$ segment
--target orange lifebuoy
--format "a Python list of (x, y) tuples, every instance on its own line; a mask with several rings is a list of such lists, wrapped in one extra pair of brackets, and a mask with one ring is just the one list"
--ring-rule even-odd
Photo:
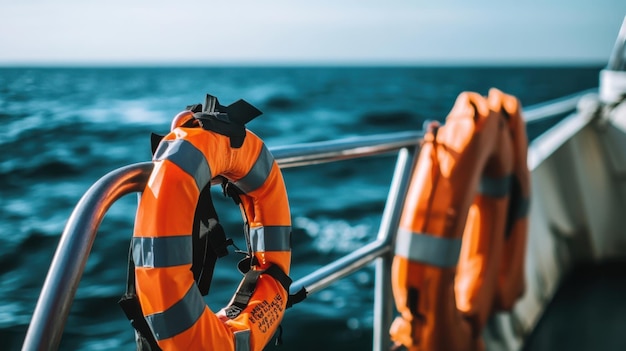
[[(141, 198), (137, 213), (133, 238), (133, 256), (135, 265), (136, 289), (143, 313), (160, 348), (166, 350), (262, 350), (271, 338), (278, 327), (287, 305), (288, 288), (272, 275), (264, 273), (273, 269), (289, 274), (291, 255), (291, 218), (285, 186), (281, 173), (272, 155), (259, 137), (246, 129), (242, 144), (234, 148), (229, 136), (200, 128), (201, 123), (193, 120), (193, 113), (187, 111), (178, 115), (172, 123), (173, 130), (162, 139), (153, 157), (154, 168)], [(195, 209), (201, 192), (217, 175), (226, 178), (239, 189), (242, 209), (249, 229), (249, 244), (253, 255), (251, 272), (256, 274), (253, 291), (246, 305), (237, 305), (237, 294), (228, 307), (214, 314), (205, 303), (195, 283), (192, 271), (192, 229)], [(251, 283), (243, 279), (241, 286)]]
[(525, 290), (525, 274), (524, 265), (528, 232), (528, 214), (530, 199), (530, 172), (527, 164), (528, 142), (525, 122), (522, 115), (521, 106), (518, 99), (497, 89), (493, 88), (489, 90), (488, 100), (491, 110), (506, 114), (513, 141), (513, 153), (514, 167), (512, 181), (510, 206), (507, 221), (506, 234), (496, 292), (494, 308), (498, 310), (510, 310), (518, 298), (522, 296)]
[(499, 109), (492, 110), (487, 99), (475, 93), (466, 92), (460, 94), (444, 125), (427, 131), (408, 192), (400, 223), (392, 268), (392, 286), (397, 308), (401, 315), (393, 322), (390, 332), (393, 341), (414, 350), (476, 350), (482, 347), (480, 333), (494, 307), (501, 261), (506, 259), (502, 255), (510, 202), (511, 176), (514, 170), (514, 143), (506, 116)]

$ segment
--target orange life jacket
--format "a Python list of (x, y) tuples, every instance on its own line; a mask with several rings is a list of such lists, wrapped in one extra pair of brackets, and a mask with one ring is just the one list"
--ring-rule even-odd
[[(140, 201), (136, 217), (132, 246), (136, 292), (143, 315), (159, 347), (164, 350), (262, 350), (275, 333), (287, 307), (291, 253), (291, 222), (289, 205), (282, 175), (273, 157), (261, 139), (243, 126), (249, 118), (251, 105), (236, 103), (227, 107), (221, 106), (214, 97), (208, 96), (200, 112), (195, 106), (178, 115), (172, 123), (172, 131), (161, 140), (153, 155), (154, 167)], [(206, 305), (192, 273), (192, 234), (197, 204), (202, 192), (208, 188), (216, 177), (229, 181), (229, 189), (237, 192), (247, 231), (247, 245), (251, 255), (244, 279), (227, 307), (215, 313)]]
[[(476, 350), (482, 348), (481, 331), (494, 307), (497, 294), (510, 296), (510, 290), (501, 289), (497, 278), (506, 271), (523, 271), (523, 261), (510, 262), (503, 255), (504, 242), (514, 255), (523, 259), (525, 245), (520, 245), (505, 234), (509, 216), (513, 173), (519, 161), (514, 159), (516, 144), (522, 145), (510, 128), (511, 118), (478, 94), (467, 92), (460, 94), (443, 127), (433, 126), (426, 133), (406, 198), (396, 242), (395, 255), (392, 267), (392, 286), (397, 308), (401, 315), (393, 323), (390, 332), (392, 340), (413, 350)], [(511, 263), (507, 269), (501, 269), (503, 260)], [(516, 285), (503, 279), (503, 286)], [(521, 233), (516, 239), (526, 239)], [(520, 295), (515, 290), (515, 299)], [(522, 121), (519, 117), (514, 123)]]

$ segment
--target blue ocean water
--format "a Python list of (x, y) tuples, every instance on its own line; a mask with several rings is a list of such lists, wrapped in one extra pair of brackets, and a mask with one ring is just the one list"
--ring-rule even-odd
[[(0, 338), (3, 350), (19, 350), (46, 274), (67, 218), (84, 192), (103, 175), (125, 165), (150, 160), (150, 132), (166, 134), (172, 117), (187, 105), (202, 102), (205, 93), (216, 95), (224, 105), (243, 98), (265, 113), (248, 125), (269, 147), (361, 135), (420, 129), (426, 119), (443, 121), (459, 92), (470, 90), (485, 94), (491, 86), (520, 97), (524, 107), (597, 86), (599, 67), (293, 67), (83, 68), (0, 68), (0, 222)], [(395, 160), (392, 156), (284, 170), (294, 225), (292, 276), (296, 279), (369, 242), (375, 237)], [(60, 350), (134, 350), (133, 331), (116, 303), (125, 288), (127, 251), (137, 199), (128, 195), (112, 207), (101, 226), (70, 313)], [(318, 293), (286, 312), (281, 350), (369, 350), (371, 343), (374, 275), (371, 268), (356, 273)], [(205, 300), (215, 310), (227, 303), (241, 277), (236, 268), (237, 254), (218, 262), (211, 294)], [(217, 210), (230, 236), (242, 241), (240, 212), (229, 200), (216, 196)], [(532, 138), (542, 131), (547, 125), (528, 127)]]

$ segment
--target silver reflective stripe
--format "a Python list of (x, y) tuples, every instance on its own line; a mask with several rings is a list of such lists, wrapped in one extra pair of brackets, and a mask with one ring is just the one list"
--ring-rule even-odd
[(164, 141), (160, 143), (154, 155), (153, 160), (164, 160), (166, 159), (175, 164), (184, 171), (193, 177), (197, 185), (199, 190), (203, 189), (211, 179), (211, 171), (208, 163), (203, 153), (192, 144), (184, 139), (177, 139)]
[(249, 193), (261, 187), (265, 182), (270, 173), (274, 162), (274, 157), (263, 143), (259, 156), (250, 170), (245, 176), (234, 183), (235, 185), (245, 193)]
[(156, 237), (135, 237), (132, 239), (133, 251), (133, 259), (136, 267), (159, 268), (190, 264), (192, 263), (192, 235), (186, 235), (184, 236)]
[(455, 267), (458, 261), (462, 242), (460, 238), (455, 239), (436, 237), (432, 235), (424, 233), (413, 233), (403, 229), (399, 229), (396, 241), (395, 254), (406, 258), (412, 261), (427, 264), (444, 268)]
[(251, 247), (253, 252), (278, 251), (289, 251), (291, 248), (291, 226), (266, 226), (262, 227), (250, 228), (250, 235)]
[(495, 178), (483, 175), (480, 180), (478, 192), (483, 195), (491, 197), (504, 197), (508, 195), (511, 190), (511, 174), (503, 177)]
[(156, 339), (161, 340), (173, 337), (192, 327), (200, 317), (207, 307), (200, 293), (195, 284), (192, 284), (190, 288), (183, 298), (168, 309), (162, 312), (146, 316), (147, 322)]
[(250, 343), (250, 330), (240, 330), (242, 331), (238, 331), (234, 332), (235, 343), (234, 347), (235, 345), (234, 351), (249, 351), (251, 350)]

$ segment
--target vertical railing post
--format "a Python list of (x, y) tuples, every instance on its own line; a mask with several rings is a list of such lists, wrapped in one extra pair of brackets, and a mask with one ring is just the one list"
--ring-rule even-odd
[(389, 249), (375, 261), (375, 290), (373, 320), (373, 351), (389, 350), (391, 346), (389, 335), (389, 329), (392, 323), (394, 307), (391, 285), (391, 265), (393, 257), (393, 247), (406, 193), (412, 172), (416, 151), (404, 148), (399, 151), (388, 196), (386, 202), (378, 234), (377, 241), (384, 241)]
[(383, 256), (376, 259), (375, 264), (375, 275), (376, 273), (375, 288), (374, 315), (373, 340), (373, 351), (379, 351), (390, 350), (391, 346), (391, 342), (389, 336), (389, 329), (392, 323), (394, 307), (393, 302), (393, 296), (391, 288), (391, 274), (392, 250)]

